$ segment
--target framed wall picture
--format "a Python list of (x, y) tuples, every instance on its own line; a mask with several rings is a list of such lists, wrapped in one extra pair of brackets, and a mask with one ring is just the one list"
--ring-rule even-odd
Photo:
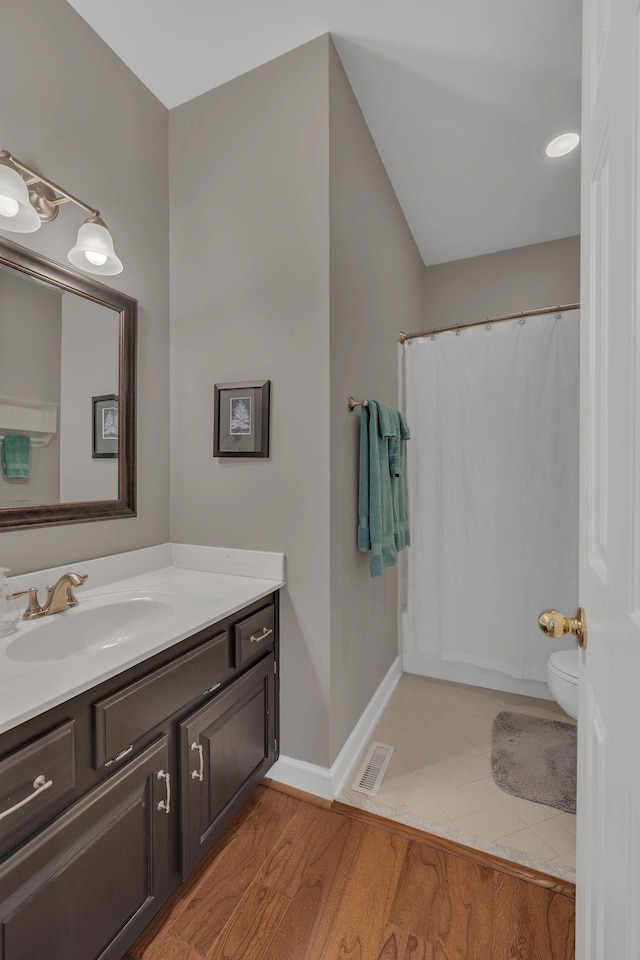
[(234, 457), (269, 458), (270, 380), (214, 384), (214, 457)]
[(118, 458), (119, 425), (118, 418), (118, 397), (113, 395), (92, 396), (93, 428), (93, 442), (92, 459)]

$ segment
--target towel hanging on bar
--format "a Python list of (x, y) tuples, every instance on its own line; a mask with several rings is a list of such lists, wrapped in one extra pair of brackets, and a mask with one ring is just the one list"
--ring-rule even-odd
[(406, 441), (410, 435), (402, 414), (376, 401), (361, 403), (359, 486), (358, 550), (370, 552), (370, 573), (373, 578), (382, 577), (383, 567), (397, 566), (397, 553), (410, 544), (407, 504)]

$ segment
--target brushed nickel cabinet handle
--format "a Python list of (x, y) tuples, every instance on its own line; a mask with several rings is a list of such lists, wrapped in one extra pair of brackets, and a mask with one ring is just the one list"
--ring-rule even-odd
[(192, 771), (191, 778), (195, 780), (196, 779), (202, 782), (204, 778), (204, 770), (203, 749), (202, 745), (195, 742), (193, 742), (190, 747), (191, 751), (197, 751), (199, 755), (199, 770)]
[(0, 813), (0, 820), (1, 820), (25, 806), (39, 795), (54, 785), (52, 780), (47, 781), (44, 775), (38, 775), (33, 783), (33, 788), (34, 792), (10, 808)]
[(164, 811), (168, 815), (171, 809), (171, 793), (170, 774), (162, 770), (157, 773), (157, 779), (160, 780), (164, 779), (166, 787), (166, 799), (159, 802), (156, 808), (160, 811)]
[(108, 767), (118, 762), (133, 751), (134, 748), (133, 743), (116, 756), (113, 758), (105, 762), (104, 766)]
[(264, 626), (262, 634), (256, 636), (252, 635), (250, 638), (250, 643), (256, 643), (260, 642), (273, 633), (273, 629), (269, 629)]

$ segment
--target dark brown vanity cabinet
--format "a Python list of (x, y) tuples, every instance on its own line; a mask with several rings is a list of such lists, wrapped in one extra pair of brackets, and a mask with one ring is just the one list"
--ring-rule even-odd
[(102, 684), (0, 736), (0, 960), (119, 960), (172, 892), (186, 876), (277, 758), (277, 724), (278, 595), (272, 594)]
[(273, 655), (269, 655), (226, 690), (180, 724), (180, 770), (182, 803), (182, 851), (183, 877), (187, 875), (240, 805), (275, 761), (275, 663)]
[(119, 960), (135, 937), (143, 930), (171, 891), (168, 866), (169, 820), (166, 811), (167, 783), (165, 778), (169, 759), (168, 739), (166, 735), (95, 789), (0, 865), (0, 957), (4, 960)]

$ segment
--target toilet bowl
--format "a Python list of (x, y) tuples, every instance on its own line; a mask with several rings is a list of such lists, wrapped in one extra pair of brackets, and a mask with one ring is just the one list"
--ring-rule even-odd
[(547, 681), (549, 689), (555, 700), (565, 711), (568, 715), (577, 720), (578, 714), (578, 649), (570, 649), (556, 652), (550, 656), (547, 665)]

